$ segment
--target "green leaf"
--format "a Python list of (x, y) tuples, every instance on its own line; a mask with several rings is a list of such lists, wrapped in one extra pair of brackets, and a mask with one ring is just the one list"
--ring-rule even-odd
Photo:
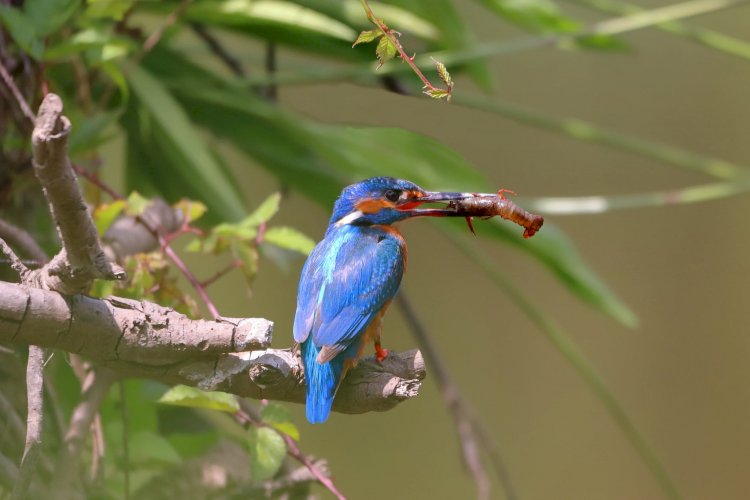
[(117, 21), (121, 21), (126, 13), (130, 10), (136, 0), (88, 0), (85, 16), (91, 18), (105, 18)]
[(0, 19), (12, 38), (24, 52), (36, 59), (41, 59), (44, 48), (41, 35), (37, 32), (32, 22), (24, 13), (20, 8), (13, 7), (4, 4), (0, 4)]
[[(448, 0), (389, 0), (389, 4), (394, 4), (408, 10), (430, 22), (439, 30), (440, 35), (436, 40), (437, 48), (441, 51), (453, 51), (467, 49), (476, 45), (477, 41), (471, 29), (467, 28), (462, 19), (462, 15), (458, 10), (455, 2)], [(490, 91), (493, 86), (492, 76), (484, 60), (477, 60), (461, 65), (451, 65), (452, 70), (456, 70), (462, 67), (466, 68), (476, 83), (486, 91)], [(391, 25), (400, 31), (402, 26), (395, 24), (393, 19), (386, 17)], [(380, 13), (375, 10), (376, 14), (382, 17)]]
[(303, 29), (347, 41), (351, 40), (357, 33), (344, 24), (339, 22), (312, 9), (303, 7), (293, 2), (277, 0), (230, 0), (221, 2), (209, 1), (197, 2), (187, 10), (186, 16), (190, 19), (212, 24), (223, 24), (227, 26), (248, 26), (264, 24), (292, 26), (298, 30)]
[(251, 473), (253, 481), (258, 482), (272, 478), (279, 470), (286, 454), (286, 445), (283, 439), (276, 430), (268, 427), (252, 427), (248, 429), (248, 441), (250, 456)]
[[(214, 158), (193, 126), (185, 111), (158, 79), (154, 78), (143, 66), (139, 65), (132, 68), (128, 75), (132, 90), (142, 104), (141, 117), (153, 126), (153, 133), (147, 140), (155, 142), (164, 154), (165, 162), (152, 164), (153, 159), (137, 166), (132, 164), (128, 168), (138, 168), (139, 172), (149, 171), (146, 175), (153, 179), (157, 185), (169, 184), (174, 193), (178, 189), (185, 196), (203, 201), (216, 216), (228, 220), (237, 220), (245, 214), (244, 204), (238, 193), (235, 181)], [(129, 130), (129, 135), (136, 133), (145, 134), (149, 132), (139, 127), (138, 130)]]
[(440, 99), (445, 98), (450, 100), (451, 93), (446, 90), (437, 88), (435, 89), (428, 89), (423, 91), (423, 93), (435, 99)]
[(296, 229), (289, 227), (283, 226), (270, 228), (264, 233), (264, 241), (285, 249), (292, 250), (307, 255), (311, 252), (315, 246), (315, 241)]
[(245, 227), (256, 227), (263, 223), (267, 222), (278, 212), (281, 199), (280, 193), (274, 193), (269, 196), (247, 217), (240, 224)]
[(190, 223), (202, 217), (207, 212), (207, 207), (202, 203), (198, 201), (186, 199), (182, 199), (172, 206), (183, 214), (185, 222)]
[[(175, 93), (181, 98), (194, 118), (235, 144), (240, 150), (257, 159), (275, 175), (329, 209), (343, 185), (371, 176), (386, 175), (409, 179), (429, 189), (461, 191), (492, 191), (484, 175), (453, 150), (433, 139), (401, 129), (370, 127), (345, 127), (309, 122), (300, 117), (289, 115), (275, 106), (254, 100), (244, 93), (221, 87), (221, 83), (209, 80), (196, 68), (189, 69), (186, 62), (179, 64), (179, 55), (162, 61), (162, 68), (171, 75)], [(517, 247), (542, 262), (576, 295), (627, 325), (635, 324), (635, 315), (601, 281), (580, 257), (566, 237), (549, 222), (533, 239), (523, 240), (514, 226), (493, 221), (487, 225), (489, 235)], [(247, 133), (256, 133), (264, 140), (246, 141)], [(189, 87), (180, 82), (190, 81)]]
[(361, 43), (367, 43), (371, 42), (375, 40), (379, 37), (383, 36), (383, 32), (379, 29), (374, 29), (372, 30), (362, 31), (359, 35), (355, 41), (352, 46), (353, 47)]
[(182, 462), (182, 458), (167, 439), (155, 432), (145, 431), (130, 434), (128, 443), (130, 455), (129, 458), (134, 464), (141, 466), (151, 464), (178, 464)]
[(453, 82), (451, 77), (445, 65), (441, 62), (433, 58), (438, 74), (442, 80), (448, 88), (453, 88)]
[(394, 42), (387, 36), (383, 36), (378, 43), (376, 50), (376, 54), (379, 60), (378, 68), (382, 66), (386, 62), (391, 59), (394, 58), (397, 53), (397, 48)]
[(579, 23), (572, 19), (562, 14), (557, 4), (550, 0), (479, 0), (483, 5), (512, 23), (536, 32), (547, 33), (570, 33), (579, 29)]
[(133, 191), (128, 197), (127, 201), (126, 214), (133, 216), (137, 216), (141, 215), (145, 211), (151, 201), (141, 195), (137, 191)]
[(271, 402), (261, 408), (260, 413), (263, 422), (271, 426), (277, 430), (293, 438), (294, 440), (299, 441), (300, 435), (299, 431), (292, 421), (291, 416), (287, 408), (279, 404)]
[[(115, 137), (115, 134), (110, 126), (115, 123), (119, 117), (120, 112), (100, 112), (92, 116), (80, 116), (74, 121), (69, 146), (71, 156), (75, 156), (92, 151)], [(75, 112), (72, 110), (67, 114), (71, 115)]]
[[(543, 228), (531, 239), (523, 239), (517, 226), (505, 221), (495, 218), (485, 224), (474, 224), (478, 235), (504, 241), (530, 254), (546, 266), (570, 291), (589, 304), (613, 318), (622, 324), (632, 328), (638, 325), (638, 318), (593, 271), (583, 259), (565, 234), (549, 221), (545, 221)], [(454, 221), (451, 227), (465, 232), (465, 224)]]
[(159, 400), (160, 403), (198, 408), (204, 408), (221, 411), (229, 413), (236, 413), (239, 409), (239, 403), (234, 395), (222, 392), (214, 391), (204, 391), (193, 387), (182, 385), (176, 385), (167, 391)]
[(117, 200), (107, 204), (100, 205), (95, 208), (93, 216), (96, 228), (99, 235), (103, 235), (115, 220), (125, 208), (127, 204), (125, 200)]
[(246, 279), (249, 286), (256, 276), (258, 271), (258, 267), (259, 255), (256, 247), (240, 242), (233, 242), (232, 247), (233, 255), (243, 263), (241, 270)]
[(23, 3), (26, 16), (33, 26), (36, 34), (41, 37), (44, 37), (54, 33), (65, 24), (81, 4), (81, 0), (27, 0)]

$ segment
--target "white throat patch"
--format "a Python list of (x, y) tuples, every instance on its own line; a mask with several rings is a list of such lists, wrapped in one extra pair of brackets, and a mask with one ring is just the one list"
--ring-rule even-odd
[(353, 212), (342, 218), (335, 223), (335, 227), (340, 227), (344, 225), (350, 224), (363, 216), (363, 212), (357, 210)]

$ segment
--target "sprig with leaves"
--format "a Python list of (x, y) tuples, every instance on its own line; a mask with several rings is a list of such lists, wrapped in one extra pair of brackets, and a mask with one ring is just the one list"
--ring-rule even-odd
[(401, 33), (388, 27), (384, 20), (375, 16), (367, 0), (360, 0), (365, 10), (368, 20), (375, 25), (375, 29), (362, 31), (354, 42), (352, 47), (362, 43), (368, 43), (377, 41), (376, 54), (379, 61), (378, 69), (386, 62), (398, 56), (404, 62), (408, 64), (423, 83), (423, 93), (435, 99), (445, 99), (450, 102), (454, 85), (453, 81), (446, 67), (442, 62), (432, 59), (435, 65), (439, 76), (445, 86), (439, 87), (433, 85), (414, 61), (415, 55), (409, 56), (405, 51), (399, 40)]

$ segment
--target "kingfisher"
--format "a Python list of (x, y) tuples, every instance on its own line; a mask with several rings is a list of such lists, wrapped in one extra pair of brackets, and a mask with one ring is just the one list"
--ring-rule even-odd
[(425, 203), (448, 203), (474, 196), (470, 193), (444, 192), (428, 192), (411, 182), (390, 177), (375, 177), (345, 187), (336, 202), (324, 239), (317, 244), (303, 267), (298, 290), (297, 306), (293, 329), (294, 339), (300, 346), (306, 381), (306, 417), (312, 424), (327, 421), (337, 389), (349, 369), (355, 366), (369, 344), (374, 343), (376, 361), (382, 362), (389, 352), (381, 346), (382, 318), (399, 288), (406, 265), (407, 251), (404, 237), (393, 224), (409, 218), (424, 216), (460, 216), (451, 206), (436, 208), (418, 208)]

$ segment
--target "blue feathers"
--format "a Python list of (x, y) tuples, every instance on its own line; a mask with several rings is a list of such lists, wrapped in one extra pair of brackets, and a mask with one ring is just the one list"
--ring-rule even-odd
[[(329, 230), (324, 240), (317, 245), (303, 268), (298, 294), (297, 309), (294, 324), (294, 339), (301, 344), (307, 389), (307, 418), (312, 424), (326, 421), (347, 361), (355, 358), (359, 350), (362, 335), (387, 302), (397, 293), (403, 273), (405, 252), (403, 240), (398, 232), (379, 226), (342, 225)], [(320, 364), (322, 358), (331, 359)], [(325, 347), (324, 355), (318, 356)]]
[(324, 364), (320, 364), (315, 360), (321, 348), (316, 347), (311, 336), (302, 345), (302, 355), (305, 368), (305, 375), (307, 387), (306, 404), (306, 417), (311, 424), (321, 423), (327, 420), (341, 375), (344, 361), (338, 357)]

